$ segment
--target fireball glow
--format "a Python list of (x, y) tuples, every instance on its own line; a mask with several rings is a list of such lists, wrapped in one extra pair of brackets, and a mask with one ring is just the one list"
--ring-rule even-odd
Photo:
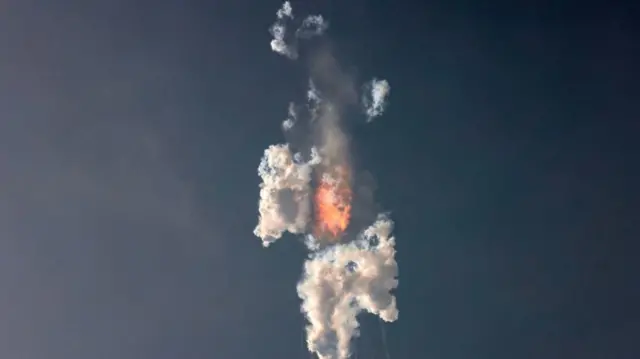
[(350, 185), (348, 179), (347, 170), (343, 167), (338, 166), (333, 169), (333, 176), (328, 173), (324, 173), (316, 190), (314, 198), (316, 223), (314, 234), (319, 237), (328, 237), (334, 241), (338, 239), (346, 229), (349, 223), (351, 214), (351, 203), (352, 195)]

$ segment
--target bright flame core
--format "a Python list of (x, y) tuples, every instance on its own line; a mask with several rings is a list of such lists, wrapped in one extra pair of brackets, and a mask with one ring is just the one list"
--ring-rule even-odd
[(314, 232), (316, 236), (328, 237), (334, 240), (338, 239), (342, 233), (346, 230), (350, 220), (352, 194), (348, 179), (347, 171), (341, 167), (336, 167), (332, 174), (326, 173), (322, 176), (314, 197), (316, 223)]

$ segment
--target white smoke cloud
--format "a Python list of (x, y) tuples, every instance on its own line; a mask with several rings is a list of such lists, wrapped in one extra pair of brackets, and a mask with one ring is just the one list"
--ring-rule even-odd
[(258, 224), (253, 233), (263, 241), (263, 245), (267, 246), (281, 237), (285, 231), (298, 234), (305, 232), (310, 213), (310, 189), (309, 185), (312, 167), (320, 162), (320, 158), (314, 148), (311, 152), (311, 159), (307, 162), (303, 162), (301, 154), (293, 154), (288, 145), (272, 145), (265, 151), (258, 170), (258, 174), (262, 179), (260, 190), (259, 212), (260, 216)]
[(325, 21), (322, 15), (311, 15), (304, 19), (301, 25), (296, 32), (296, 36), (300, 38), (307, 39), (315, 36), (319, 36), (323, 34), (328, 28), (328, 22)]
[(292, 19), (294, 18), (291, 5), (289, 1), (285, 1), (282, 6), (277, 12), (277, 20), (271, 27), (269, 30), (273, 37), (273, 39), (270, 44), (273, 51), (292, 59), (296, 59), (298, 55), (295, 46), (287, 44), (286, 37), (287, 31), (286, 24), (287, 18)]
[(316, 36), (322, 35), (328, 28), (328, 24), (321, 15), (311, 15), (306, 17), (302, 22), (300, 26), (295, 32), (295, 37), (291, 39), (287, 39), (287, 20), (293, 20), (294, 18), (292, 6), (289, 1), (285, 1), (281, 7), (276, 13), (277, 17), (276, 21), (269, 30), (273, 37), (270, 44), (273, 51), (294, 60), (298, 58), (297, 42), (296, 38), (307, 39)]
[(319, 91), (316, 86), (313, 80), (309, 80), (309, 88), (307, 92), (307, 99), (313, 106), (318, 105), (321, 101), (321, 99)]
[(389, 81), (374, 79), (365, 85), (365, 91), (362, 97), (362, 102), (366, 113), (368, 117), (368, 122), (372, 121), (374, 118), (382, 115), (385, 109), (390, 89)]
[(293, 14), (291, 5), (289, 1), (285, 1), (282, 6), (277, 12), (276, 14), (277, 14), (278, 19), (283, 19), (287, 17), (293, 19)]
[(307, 343), (309, 351), (316, 353), (322, 359), (343, 359), (349, 357), (351, 339), (358, 334), (358, 323), (356, 316), (363, 310), (376, 315), (388, 322), (394, 321), (399, 317), (395, 297), (389, 292), (397, 287), (398, 268), (395, 259), (395, 240), (391, 235), (393, 222), (385, 216), (381, 216), (374, 224), (364, 231), (361, 239), (352, 243), (333, 247), (325, 252), (315, 255), (305, 263), (304, 276), (298, 286), (298, 294), (303, 301), (302, 308), (310, 323), (307, 329)]
[(289, 105), (288, 112), (288, 116), (286, 120), (282, 123), (283, 130), (287, 131), (291, 129), (295, 124), (297, 121), (297, 115), (295, 105), (292, 101)]
[(271, 42), (271, 47), (274, 52), (281, 54), (288, 57), (292, 59), (296, 59), (298, 55), (295, 47), (287, 45), (285, 41), (286, 28), (284, 24), (276, 23), (271, 27), (270, 31), (274, 38)]

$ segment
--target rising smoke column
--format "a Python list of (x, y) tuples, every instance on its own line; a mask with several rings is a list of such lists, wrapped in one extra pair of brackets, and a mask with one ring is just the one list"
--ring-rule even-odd
[[(346, 107), (360, 104), (368, 122), (383, 113), (390, 88), (386, 80), (373, 79), (361, 87), (363, 93), (358, 95), (352, 79), (343, 72), (328, 47), (312, 50), (309, 55), (310, 77), (306, 108), (312, 129), (308, 135), (313, 145), (307, 153), (297, 152), (288, 144), (273, 145), (266, 149), (258, 170), (261, 179), (259, 209), (260, 217), (254, 233), (266, 247), (283, 236), (284, 232), (305, 236), (309, 254), (297, 290), (302, 302), (301, 309), (309, 323), (306, 329), (308, 350), (322, 359), (344, 359), (350, 357), (350, 345), (353, 338), (359, 336), (357, 315), (366, 312), (376, 315), (386, 322), (396, 321), (398, 314), (395, 297), (390, 292), (398, 286), (392, 222), (388, 215), (379, 215), (376, 221), (357, 236), (350, 235), (346, 230), (351, 224), (354, 170), (351, 163), (348, 138), (340, 121)], [(301, 55), (299, 40), (321, 35), (327, 30), (328, 24), (320, 14), (305, 17), (295, 32), (290, 32), (286, 29), (294, 19), (292, 6), (287, 0), (277, 12), (277, 20), (269, 30), (273, 36), (271, 47), (273, 51), (295, 61)], [(287, 119), (281, 124), (285, 131), (292, 131), (298, 124), (301, 106), (290, 103)]]

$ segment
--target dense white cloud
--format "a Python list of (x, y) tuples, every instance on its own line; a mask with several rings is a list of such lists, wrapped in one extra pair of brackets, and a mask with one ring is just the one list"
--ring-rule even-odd
[(349, 356), (351, 339), (358, 334), (358, 323), (356, 316), (363, 310), (376, 315), (388, 322), (395, 321), (398, 317), (395, 297), (389, 292), (398, 286), (397, 276), (398, 271), (395, 259), (395, 240), (391, 235), (393, 221), (382, 215), (374, 224), (363, 232), (361, 239), (348, 244), (334, 246), (323, 252), (314, 255), (306, 262), (303, 278), (298, 286), (298, 294), (303, 301), (302, 308), (310, 323), (307, 329), (307, 339), (308, 349), (323, 359), (343, 359)]
[(255, 235), (262, 239), (264, 247), (280, 238), (285, 231), (293, 233), (304, 233), (310, 214), (310, 190), (311, 168), (321, 160), (315, 150), (311, 150), (311, 159), (307, 162), (302, 161), (301, 155), (292, 153), (288, 145), (273, 145), (266, 149), (257, 173), (261, 177), (259, 209), (260, 216), (258, 224), (254, 231)]

